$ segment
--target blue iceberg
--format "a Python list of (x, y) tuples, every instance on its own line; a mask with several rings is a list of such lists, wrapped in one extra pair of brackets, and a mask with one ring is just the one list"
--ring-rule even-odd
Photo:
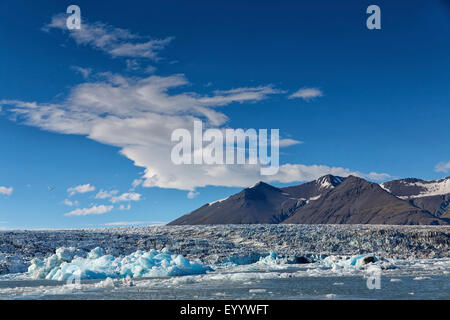
[(28, 272), (33, 279), (42, 279), (63, 281), (67, 281), (73, 279), (93, 279), (122, 278), (163, 277), (202, 274), (212, 270), (210, 267), (206, 266), (199, 262), (194, 262), (187, 259), (181, 255), (171, 253), (168, 249), (144, 251), (138, 250), (129, 255), (121, 257), (116, 257), (106, 254), (102, 248), (98, 247), (88, 253), (72, 248), (60, 248), (56, 250), (56, 253), (43, 260), (36, 258), (31, 261)]

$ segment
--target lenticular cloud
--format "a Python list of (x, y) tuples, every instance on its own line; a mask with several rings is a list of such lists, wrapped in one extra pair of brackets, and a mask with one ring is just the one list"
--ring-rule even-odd
[[(30, 102), (14, 100), (0, 100), (0, 106), (4, 106), (11, 117), (30, 125), (49, 131), (67, 134), (83, 135), (101, 143), (118, 147), (123, 155), (132, 160), (135, 165), (145, 169), (142, 186), (149, 187), (171, 188), (192, 191), (198, 187), (213, 186), (245, 187), (261, 180), (268, 182), (277, 181), (285, 183), (313, 180), (327, 174), (342, 176), (352, 175), (369, 178), (374, 177), (385, 179), (388, 175), (375, 173), (365, 174), (344, 168), (320, 165), (282, 164), (277, 174), (270, 176), (261, 176), (260, 164), (208, 165), (176, 165), (171, 160), (171, 153), (173, 146), (171, 135), (174, 130), (182, 128), (193, 132), (194, 121), (202, 121), (206, 129), (213, 128), (225, 129), (228, 117), (218, 109), (233, 103), (254, 103), (283, 92), (270, 85), (215, 91), (209, 95), (202, 95), (192, 92), (183, 92), (182, 88), (189, 83), (184, 75), (137, 77), (129, 78), (109, 73), (96, 74), (97, 81), (87, 82), (75, 86), (70, 92), (66, 100), (59, 104)], [(177, 93), (172, 93), (172, 89), (177, 89)], [(244, 107), (256, 108), (252, 105)]]

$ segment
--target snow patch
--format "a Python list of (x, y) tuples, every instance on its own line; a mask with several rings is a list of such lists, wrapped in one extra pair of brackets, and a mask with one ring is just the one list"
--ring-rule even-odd
[(412, 186), (416, 186), (422, 188), (426, 189), (417, 195), (410, 196), (409, 198), (415, 198), (431, 196), (449, 194), (450, 192), (450, 178), (446, 178), (448, 179), (443, 179), (431, 182), (420, 182), (410, 183), (406, 185)]
[(208, 204), (210, 206), (217, 203), (220, 203), (228, 199), (229, 197), (221, 199), (220, 199), (212, 202)]
[(384, 183), (380, 184), (380, 187), (386, 191), (390, 193), (391, 193), (391, 190), (390, 189), (386, 187)]
[(323, 178), (318, 181), (319, 185), (319, 189), (335, 188), (334, 187), (327, 179), (328, 178)]
[(309, 198), (307, 201), (308, 204), (310, 201), (314, 201), (319, 199), (321, 196), (322, 195), (317, 195), (317, 196)]

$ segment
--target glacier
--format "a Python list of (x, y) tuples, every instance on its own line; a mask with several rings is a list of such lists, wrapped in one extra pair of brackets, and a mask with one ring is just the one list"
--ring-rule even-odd
[(102, 247), (106, 254), (116, 257), (129, 255), (139, 250), (143, 251), (168, 249), (190, 260), (200, 260), (203, 264), (214, 265), (227, 262), (231, 265), (251, 264), (273, 252), (293, 263), (309, 263), (318, 261), (328, 256), (348, 256), (374, 253), (378, 258), (399, 259), (414, 259), (445, 258), (450, 257), (450, 226), (388, 226), (366, 225), (217, 225), (215, 226), (165, 226), (110, 228), (101, 229), (14, 231), (0, 231), (0, 274), (22, 273), (27, 271), (32, 259), (37, 258), (43, 260), (54, 254), (58, 248), (73, 247), (86, 254), (97, 247)]
[[(442, 226), (292, 225), (222, 225), (218, 226), (181, 226), (133, 227), (102, 229), (15, 231), (0, 231), (0, 299), (239, 299), (270, 298), (297, 299), (381, 298), (403, 299), (414, 298), (449, 298), (450, 286), (450, 228)], [(383, 279), (380, 293), (367, 289), (365, 276), (380, 273)]]

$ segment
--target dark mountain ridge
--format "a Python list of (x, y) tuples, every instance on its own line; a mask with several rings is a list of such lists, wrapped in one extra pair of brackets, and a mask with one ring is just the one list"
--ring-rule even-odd
[(420, 209), (382, 189), (379, 185), (351, 175), (338, 186), (307, 206), (299, 209), (291, 216), (281, 223), (312, 224), (393, 224), (397, 225), (414, 224), (440, 224), (437, 218), (433, 216), (427, 211)]
[[(227, 198), (207, 204), (192, 212), (173, 221), (168, 225), (227, 224), (276, 224), (280, 223), (309, 224), (448, 224), (448, 200), (450, 195), (431, 195), (432, 199), (427, 199), (429, 194), (438, 193), (446, 190), (447, 184), (446, 179), (427, 181), (412, 178), (390, 181), (379, 185), (354, 176), (350, 176), (346, 178), (330, 175), (326, 175), (316, 180), (296, 186), (277, 188), (261, 181), (255, 185)], [(429, 188), (421, 187), (425, 183)]]

